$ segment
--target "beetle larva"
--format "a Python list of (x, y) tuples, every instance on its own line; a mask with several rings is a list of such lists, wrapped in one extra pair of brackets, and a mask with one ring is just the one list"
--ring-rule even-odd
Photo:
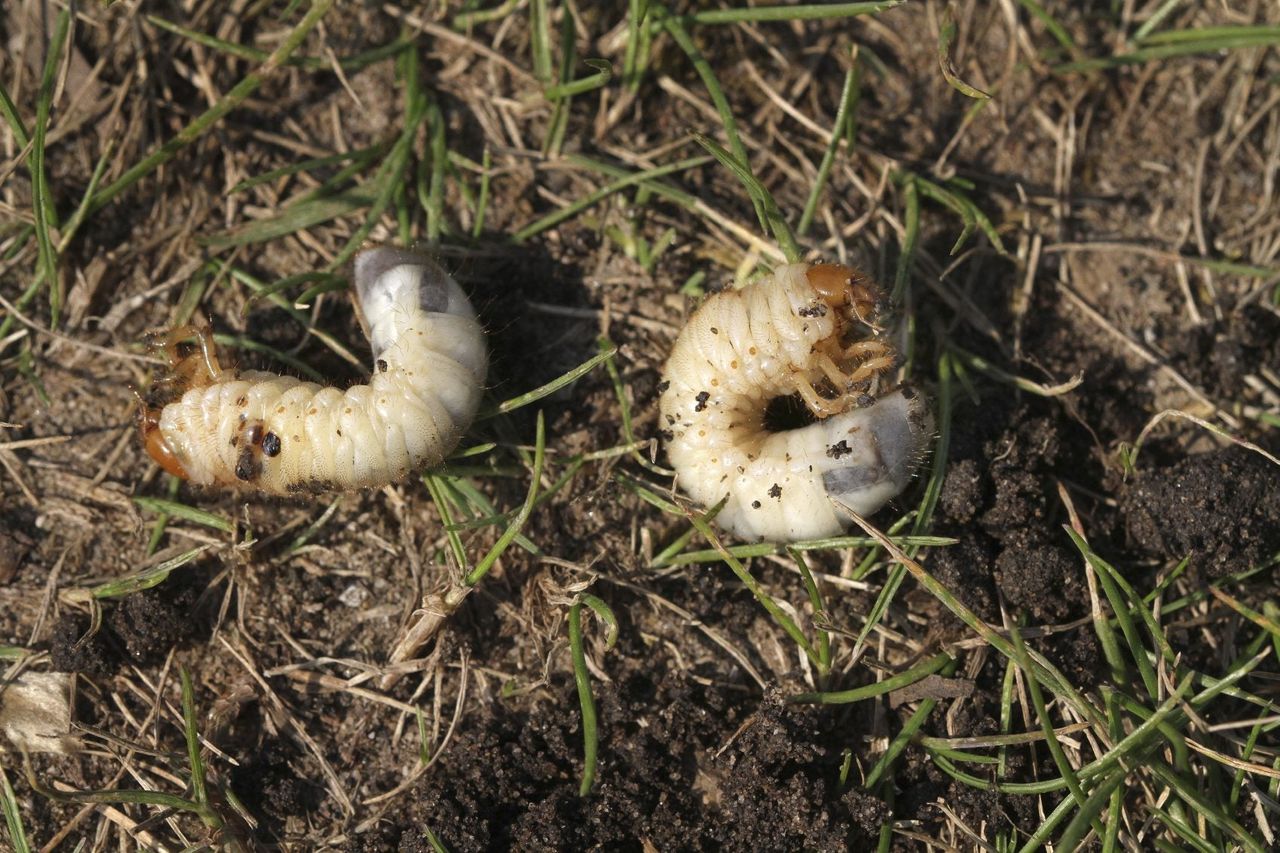
[[(207, 323), (170, 330), (161, 346), (169, 364), (169, 374), (152, 388), (139, 416), (147, 453), (168, 472), (200, 485), (232, 485), (274, 494), (369, 487), (387, 484), (423, 467), (437, 465), (457, 444), (476, 413), (486, 373), (487, 354), (483, 333), (469, 300), (454, 280), (430, 257), (387, 246), (362, 251), (354, 261), (354, 281), (359, 303), (369, 327), (375, 367), (368, 383), (343, 390), (268, 372), (222, 368)], [(182, 345), (193, 339), (197, 348), (184, 356)]]
[[(849, 522), (836, 503), (866, 516), (905, 489), (923, 455), (933, 427), (927, 404), (912, 388), (885, 389), (880, 386), (898, 361), (891, 343), (874, 335), (881, 294), (866, 277), (846, 265), (783, 265), (762, 282), (709, 297), (679, 334), (665, 368), (660, 408), (668, 455), (677, 473), (678, 485), (697, 502), (709, 507), (728, 497), (716, 520), (741, 538), (792, 541), (838, 535)], [(817, 420), (800, 428), (776, 431), (766, 424), (766, 411), (772, 401), (797, 395)]]

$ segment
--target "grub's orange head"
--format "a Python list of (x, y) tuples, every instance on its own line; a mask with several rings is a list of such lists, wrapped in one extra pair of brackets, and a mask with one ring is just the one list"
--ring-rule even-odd
[(138, 423), (139, 433), (147, 454), (167, 472), (182, 479), (188, 479), (188, 475), (182, 464), (173, 453), (159, 427), (159, 418), (161, 409), (147, 405), (146, 401), (135, 390), (135, 396), (138, 396)]
[(840, 264), (821, 263), (811, 266), (806, 273), (808, 283), (827, 304), (836, 309), (847, 308), (857, 320), (871, 325), (877, 312), (877, 305), (882, 295), (870, 277), (855, 268)]

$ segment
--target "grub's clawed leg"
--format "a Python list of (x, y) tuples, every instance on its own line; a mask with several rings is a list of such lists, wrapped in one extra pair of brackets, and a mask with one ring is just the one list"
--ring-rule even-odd
[(818, 393), (810, 381), (802, 377), (796, 377), (796, 384), (797, 390), (806, 406), (815, 417), (823, 419), (843, 413), (859, 405), (860, 394), (852, 392), (844, 392), (833, 398), (825, 398)]
[(833, 387), (841, 391), (844, 391), (849, 381), (849, 376), (843, 371), (840, 368), (830, 356), (820, 353), (816, 355), (816, 360), (818, 365), (828, 380), (832, 383)]
[(893, 349), (887, 342), (877, 340), (855, 342), (845, 350), (845, 357), (857, 362), (857, 366), (849, 376), (849, 384), (853, 385), (868, 381), (893, 369), (897, 364), (897, 358)]
[(805, 404), (815, 417), (824, 418), (833, 413), (828, 410), (828, 401), (820, 396), (809, 381), (801, 377), (797, 377), (796, 382), (797, 390)]
[(897, 359), (893, 349), (886, 342), (875, 340), (857, 342), (833, 355), (820, 347), (815, 350), (814, 359), (817, 366), (836, 391), (838, 396), (827, 398), (818, 395), (810, 383), (807, 391), (802, 387), (800, 392), (809, 408), (817, 417), (825, 417), (864, 405), (868, 394), (873, 394), (874, 381), (897, 366)]
[[(185, 386), (202, 387), (217, 381), (221, 376), (223, 369), (218, 359), (217, 351), (212, 332), (207, 320), (201, 318), (195, 322), (173, 328), (158, 342), (157, 349), (162, 349), (174, 380)], [(198, 351), (183, 355), (182, 344), (188, 341), (194, 341)]]

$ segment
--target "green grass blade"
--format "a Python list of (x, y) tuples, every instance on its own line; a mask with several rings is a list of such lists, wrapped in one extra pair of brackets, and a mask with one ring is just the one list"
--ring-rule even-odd
[(613, 356), (616, 351), (616, 347), (601, 352), (552, 381), (501, 403), (492, 411), (480, 414), (477, 418), (487, 418), (499, 414), (505, 414), (542, 399), (575, 382), (593, 369)]
[(796, 229), (796, 234), (802, 236), (807, 232), (812, 223), (820, 199), (829, 179), (841, 141), (847, 139), (851, 148), (856, 138), (856, 111), (860, 99), (862, 74), (856, 48), (852, 53), (850, 67), (845, 77), (837, 110), (833, 123), (832, 134), (819, 165), (815, 179)]
[(1280, 45), (1280, 26), (1229, 26), (1167, 31), (1146, 37), (1137, 48), (1109, 56), (1084, 59), (1054, 66), (1053, 71), (1057, 74), (1108, 69), (1128, 65), (1200, 54), (1218, 54), (1225, 51), (1256, 47), (1272, 47)]
[(923, 679), (940, 671), (954, 663), (954, 659), (946, 653), (940, 653), (926, 661), (896, 675), (865, 686), (844, 691), (804, 693), (790, 697), (786, 700), (791, 703), (834, 704), (848, 704), (883, 695), (918, 682)]
[[(1137, 665), (1147, 696), (1159, 696), (1158, 681), (1133, 621), (1130, 604), (1124, 597), (1115, 579), (1115, 573), (1091, 552), (1087, 543), (1080, 534), (1068, 527), (1064, 527), (1075, 545), (1094, 570), (1107, 598), (1129, 648), (1130, 656)], [(1140, 599), (1137, 606), (1141, 608)]]
[(991, 98), (990, 94), (971, 85), (960, 78), (955, 71), (950, 58), (951, 48), (956, 36), (957, 29), (951, 7), (949, 5), (944, 11), (939, 34), (937, 50), (939, 65), (945, 80), (955, 89), (967, 97), (981, 101), (987, 101)]
[(359, 164), (363, 168), (383, 154), (385, 148), (381, 145), (374, 145), (359, 150), (303, 160), (274, 169), (244, 180), (230, 189), (228, 195), (237, 194), (260, 185), (273, 182), (280, 178), (294, 175), (348, 162)]
[(328, 379), (301, 359), (255, 340), (241, 336), (235, 336), (220, 334), (214, 334), (214, 341), (220, 345), (250, 352), (260, 353), (268, 356), (282, 364), (286, 365), (292, 370), (318, 383), (328, 384)]
[(1073, 57), (1078, 55), (1079, 51), (1068, 31), (1047, 12), (1037, 0), (1017, 0), (1017, 2), (1043, 24), (1053, 38)]
[(10, 783), (3, 767), (0, 765), (0, 809), (3, 813), (10, 841), (15, 853), (32, 853), (28, 842), (16, 799), (16, 794)]
[(238, 246), (272, 241), (349, 214), (374, 204), (378, 197), (377, 187), (363, 185), (327, 197), (301, 200), (285, 207), (279, 216), (251, 222), (222, 233), (201, 238), (197, 241), (216, 252)]
[(450, 505), (445, 497), (443, 484), (440, 476), (435, 474), (425, 474), (422, 479), (440, 515), (447, 539), (456, 564), (461, 574), (465, 575), (470, 571), (464, 546), (456, 528)]
[(0, 114), (5, 120), (14, 136), (15, 142), (18, 148), (25, 149), (31, 140), (25, 124), (22, 120), (17, 108), (4, 85), (0, 82)]
[[(878, 545), (877, 540), (864, 536), (843, 536), (826, 539), (811, 540), (785, 544), (769, 542), (764, 542), (741, 545), (726, 546), (725, 550), (734, 557), (744, 559), (780, 554), (784, 551), (802, 553), (812, 551), (839, 551), (844, 549), (872, 547)], [(713, 549), (701, 549), (672, 555), (664, 559), (655, 558), (653, 565), (655, 568), (716, 562), (722, 559), (723, 552)], [(894, 536), (893, 541), (903, 548), (922, 547), (944, 547), (957, 544), (959, 540), (948, 536)]]
[(904, 227), (904, 236), (895, 271), (894, 285), (890, 297), (893, 304), (901, 304), (908, 286), (918, 244), (920, 229), (920, 211), (917, 181), (914, 175), (906, 175), (902, 182), (904, 211), (903, 215)]
[(191, 775), (192, 796), (195, 802), (203, 806), (208, 803), (206, 772), (201, 753), (193, 686), (190, 672), (186, 666), (181, 666), (180, 671), (184, 732)]
[(628, 32), (624, 53), (623, 72), (623, 79), (629, 90), (633, 92), (637, 90), (650, 56), (651, 27), (649, 25), (649, 0), (628, 0), (628, 14), (627, 18)]
[(497, 20), (504, 18), (517, 9), (520, 4), (521, 0), (504, 0), (499, 5), (489, 9), (479, 9), (458, 14), (452, 20), (453, 28), (460, 30), (467, 30), (475, 25)]
[(1184, 0), (1165, 0), (1164, 4), (1150, 14), (1140, 27), (1135, 31), (1131, 40), (1135, 42), (1140, 42), (1145, 38), (1171, 14)]
[(732, 171), (743, 184), (761, 216), (761, 224), (774, 238), (790, 263), (801, 261), (802, 253), (791, 230), (772, 195), (756, 177), (745, 160), (738, 160), (725, 149), (713, 140), (700, 133), (694, 133), (695, 140), (705, 148), (724, 166)]
[(108, 139), (103, 147), (103, 151), (92, 173), (87, 187), (77, 208), (65, 224), (61, 232), (58, 251), (65, 251), (88, 215), (93, 198), (104, 175), (107, 167), (113, 160), (116, 148), (116, 139), (113, 137)]
[[(544, 157), (555, 158), (560, 155), (569, 120), (570, 106), (570, 98), (551, 98), (545, 94), (546, 88), (543, 95), (553, 104), (552, 114), (547, 126), (542, 149)], [(577, 61), (575, 22), (572, 6), (566, 5), (561, 15), (560, 62), (559, 85), (568, 84), (572, 79), (572, 71)]]
[[(634, 186), (646, 186), (655, 179), (701, 166), (711, 161), (709, 156), (684, 159), (670, 164), (632, 173), (619, 169), (615, 172), (624, 175), (615, 181), (591, 193), (566, 207), (546, 215), (516, 231), (512, 238), (516, 242), (523, 242), (573, 217), (619, 191)], [(579, 162), (594, 169), (599, 165), (589, 161), (582, 163), (585, 158), (570, 158), (571, 161)]]
[(611, 64), (605, 60), (588, 58), (583, 60), (583, 64), (593, 69), (596, 73), (574, 80), (570, 80), (560, 84), (547, 88), (544, 94), (548, 100), (556, 100), (570, 97), (592, 91), (604, 87), (611, 80), (613, 72)]
[[(1045, 736), (1045, 742), (1061, 777), (1067, 786), (1077, 807), (1083, 811), (1087, 809), (1088, 801), (1076, 771), (1071, 765), (1054, 732), (1054, 727), (1047, 710), (1038, 674), (1033, 671), (1030, 658), (1017, 627), (1010, 623), (1009, 631), (1015, 659), (1024, 674), (1031, 704)], [(1103, 829), (1095, 817), (1089, 824), (1101, 838)]]
[(744, 7), (701, 11), (684, 16), (683, 20), (696, 24), (729, 24), (749, 22), (771, 22), (844, 18), (878, 13), (902, 4), (906, 0), (873, 0), (873, 2), (838, 2), (834, 3)]
[(49, 288), (50, 328), (57, 328), (64, 297), (61, 281), (57, 274), (58, 258), (51, 233), (59, 227), (45, 163), (47, 133), (54, 90), (70, 23), (70, 10), (63, 10), (58, 16), (53, 37), (50, 43), (39, 89), (29, 165), (31, 175), (33, 214), (38, 250), (38, 268), (40, 276)]
[(586, 661), (581, 620), (582, 603), (572, 604), (569, 611), (568, 626), (575, 681), (581, 709), (584, 747), (584, 762), (579, 795), (585, 798), (593, 786), (596, 769), (598, 738), (596, 708), (591, 690), (590, 675)]
[(724, 561), (735, 575), (760, 603), (774, 620), (805, 654), (815, 666), (820, 666), (820, 660), (815, 649), (787, 612), (783, 610), (740, 561), (733, 557), (723, 545), (705, 517), (686, 510), (685, 515), (701, 535), (709, 541), (721, 554)]
[[(672, 16), (666, 7), (655, 4), (651, 9), (655, 22), (661, 25), (689, 58), (710, 96), (721, 121), (734, 159), (749, 170), (749, 158), (738, 131), (735, 117), (711, 64), (706, 57), (697, 47), (679, 18)], [(763, 225), (765, 221), (764, 211), (757, 205), (756, 212)]]
[(1162, 761), (1156, 760), (1148, 764), (1148, 769), (1159, 779), (1171, 788), (1178, 797), (1182, 799), (1193, 812), (1203, 817), (1213, 826), (1232, 836), (1250, 853), (1264, 853), (1265, 849), (1262, 843), (1257, 840), (1237, 821), (1201, 792), (1195, 780), (1187, 778)]
[[(263, 63), (269, 58), (268, 52), (250, 46), (224, 40), (212, 35), (193, 30), (153, 15), (144, 15), (145, 19), (154, 26), (180, 36), (203, 46), (249, 61)], [(412, 40), (402, 40), (376, 47), (353, 56), (336, 58), (337, 64), (343, 71), (357, 71), (383, 60), (391, 58), (414, 45)], [(325, 57), (311, 56), (291, 56), (281, 64), (293, 67), (300, 67), (312, 70), (330, 70), (334, 62)]]
[[(938, 437), (933, 450), (929, 479), (913, 524), (913, 534), (920, 534), (928, 528), (944, 483), (949, 455), (952, 413), (952, 376), (954, 365), (950, 356), (945, 353), (938, 359), (938, 408), (937, 413)], [(907, 567), (900, 563), (892, 566), (884, 584), (879, 592), (855, 641), (855, 645), (860, 647), (887, 612), (907, 573)], [(913, 556), (919, 553), (920, 545), (909, 544), (907, 553)]]
[(205, 545), (192, 549), (135, 574), (111, 581), (92, 588), (90, 592), (95, 599), (119, 598), (157, 586), (165, 581), (172, 572), (192, 562), (201, 554), (208, 550), (210, 546)]
[(220, 531), (224, 533), (231, 533), (235, 527), (233, 522), (221, 516), (180, 503), (163, 499), (150, 497), (134, 497), (133, 501), (143, 509), (158, 513), (163, 513), (176, 518)]
[[(902, 728), (867, 776), (864, 787), (869, 791), (875, 791), (886, 778), (895, 761), (915, 738), (919, 730), (937, 705), (937, 699), (924, 699)], [(945, 678), (954, 674), (957, 662), (953, 661), (942, 668), (941, 673)]]
[(535, 78), (545, 86), (551, 83), (553, 76), (553, 60), (551, 54), (551, 22), (546, 0), (529, 0), (529, 31), (533, 70)]
[(492, 174), (492, 155), (490, 147), (486, 145), (482, 155), (480, 184), (476, 202), (474, 222), (471, 235), (475, 239), (479, 239), (483, 232), (490, 195), (490, 186)]
[(531, 473), (530, 486), (524, 503), (520, 511), (499, 539), (485, 556), (464, 579), (464, 584), (468, 587), (473, 587), (480, 582), (521, 531), (531, 515), (538, 495), (545, 457), (546, 435), (543, 413), (539, 410), (537, 420), (534, 456)]
[(280, 44), (255, 71), (249, 74), (232, 88), (225, 96), (194, 120), (174, 137), (157, 148), (96, 195), (91, 206), (91, 212), (95, 212), (157, 168), (170, 160), (181, 150), (204, 135), (207, 130), (242, 103), (259, 88), (268, 75), (287, 61), (333, 5), (334, 0), (313, 0), (310, 8), (298, 25), (293, 28)]

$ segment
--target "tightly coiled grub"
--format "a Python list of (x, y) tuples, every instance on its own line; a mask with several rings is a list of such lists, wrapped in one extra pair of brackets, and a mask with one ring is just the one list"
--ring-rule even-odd
[(478, 408), (487, 368), (487, 352), (482, 331), (469, 300), (454, 280), (434, 260), (412, 251), (380, 246), (360, 253), (354, 262), (354, 285), (368, 327), (376, 366), (368, 383), (341, 389), (274, 373), (223, 367), (207, 323), (171, 329), (159, 346), (169, 370), (149, 391), (140, 411), (140, 430), (148, 454), (168, 472), (200, 485), (228, 485), (273, 494), (372, 487), (398, 480), (417, 470), (439, 464), (458, 444)]
[[(877, 287), (859, 272), (842, 264), (785, 264), (759, 283), (709, 296), (680, 333), (665, 367), (660, 402), (661, 428), (680, 489), (705, 507), (726, 501), (716, 518), (719, 524), (741, 538), (792, 541), (839, 535), (851, 521), (842, 507), (867, 516), (905, 489), (925, 453), (934, 426), (928, 406), (915, 389), (884, 387), (899, 361), (895, 350), (874, 325), (884, 301)], [(798, 397), (813, 422), (793, 429), (775, 429), (767, 415), (776, 400)]]

